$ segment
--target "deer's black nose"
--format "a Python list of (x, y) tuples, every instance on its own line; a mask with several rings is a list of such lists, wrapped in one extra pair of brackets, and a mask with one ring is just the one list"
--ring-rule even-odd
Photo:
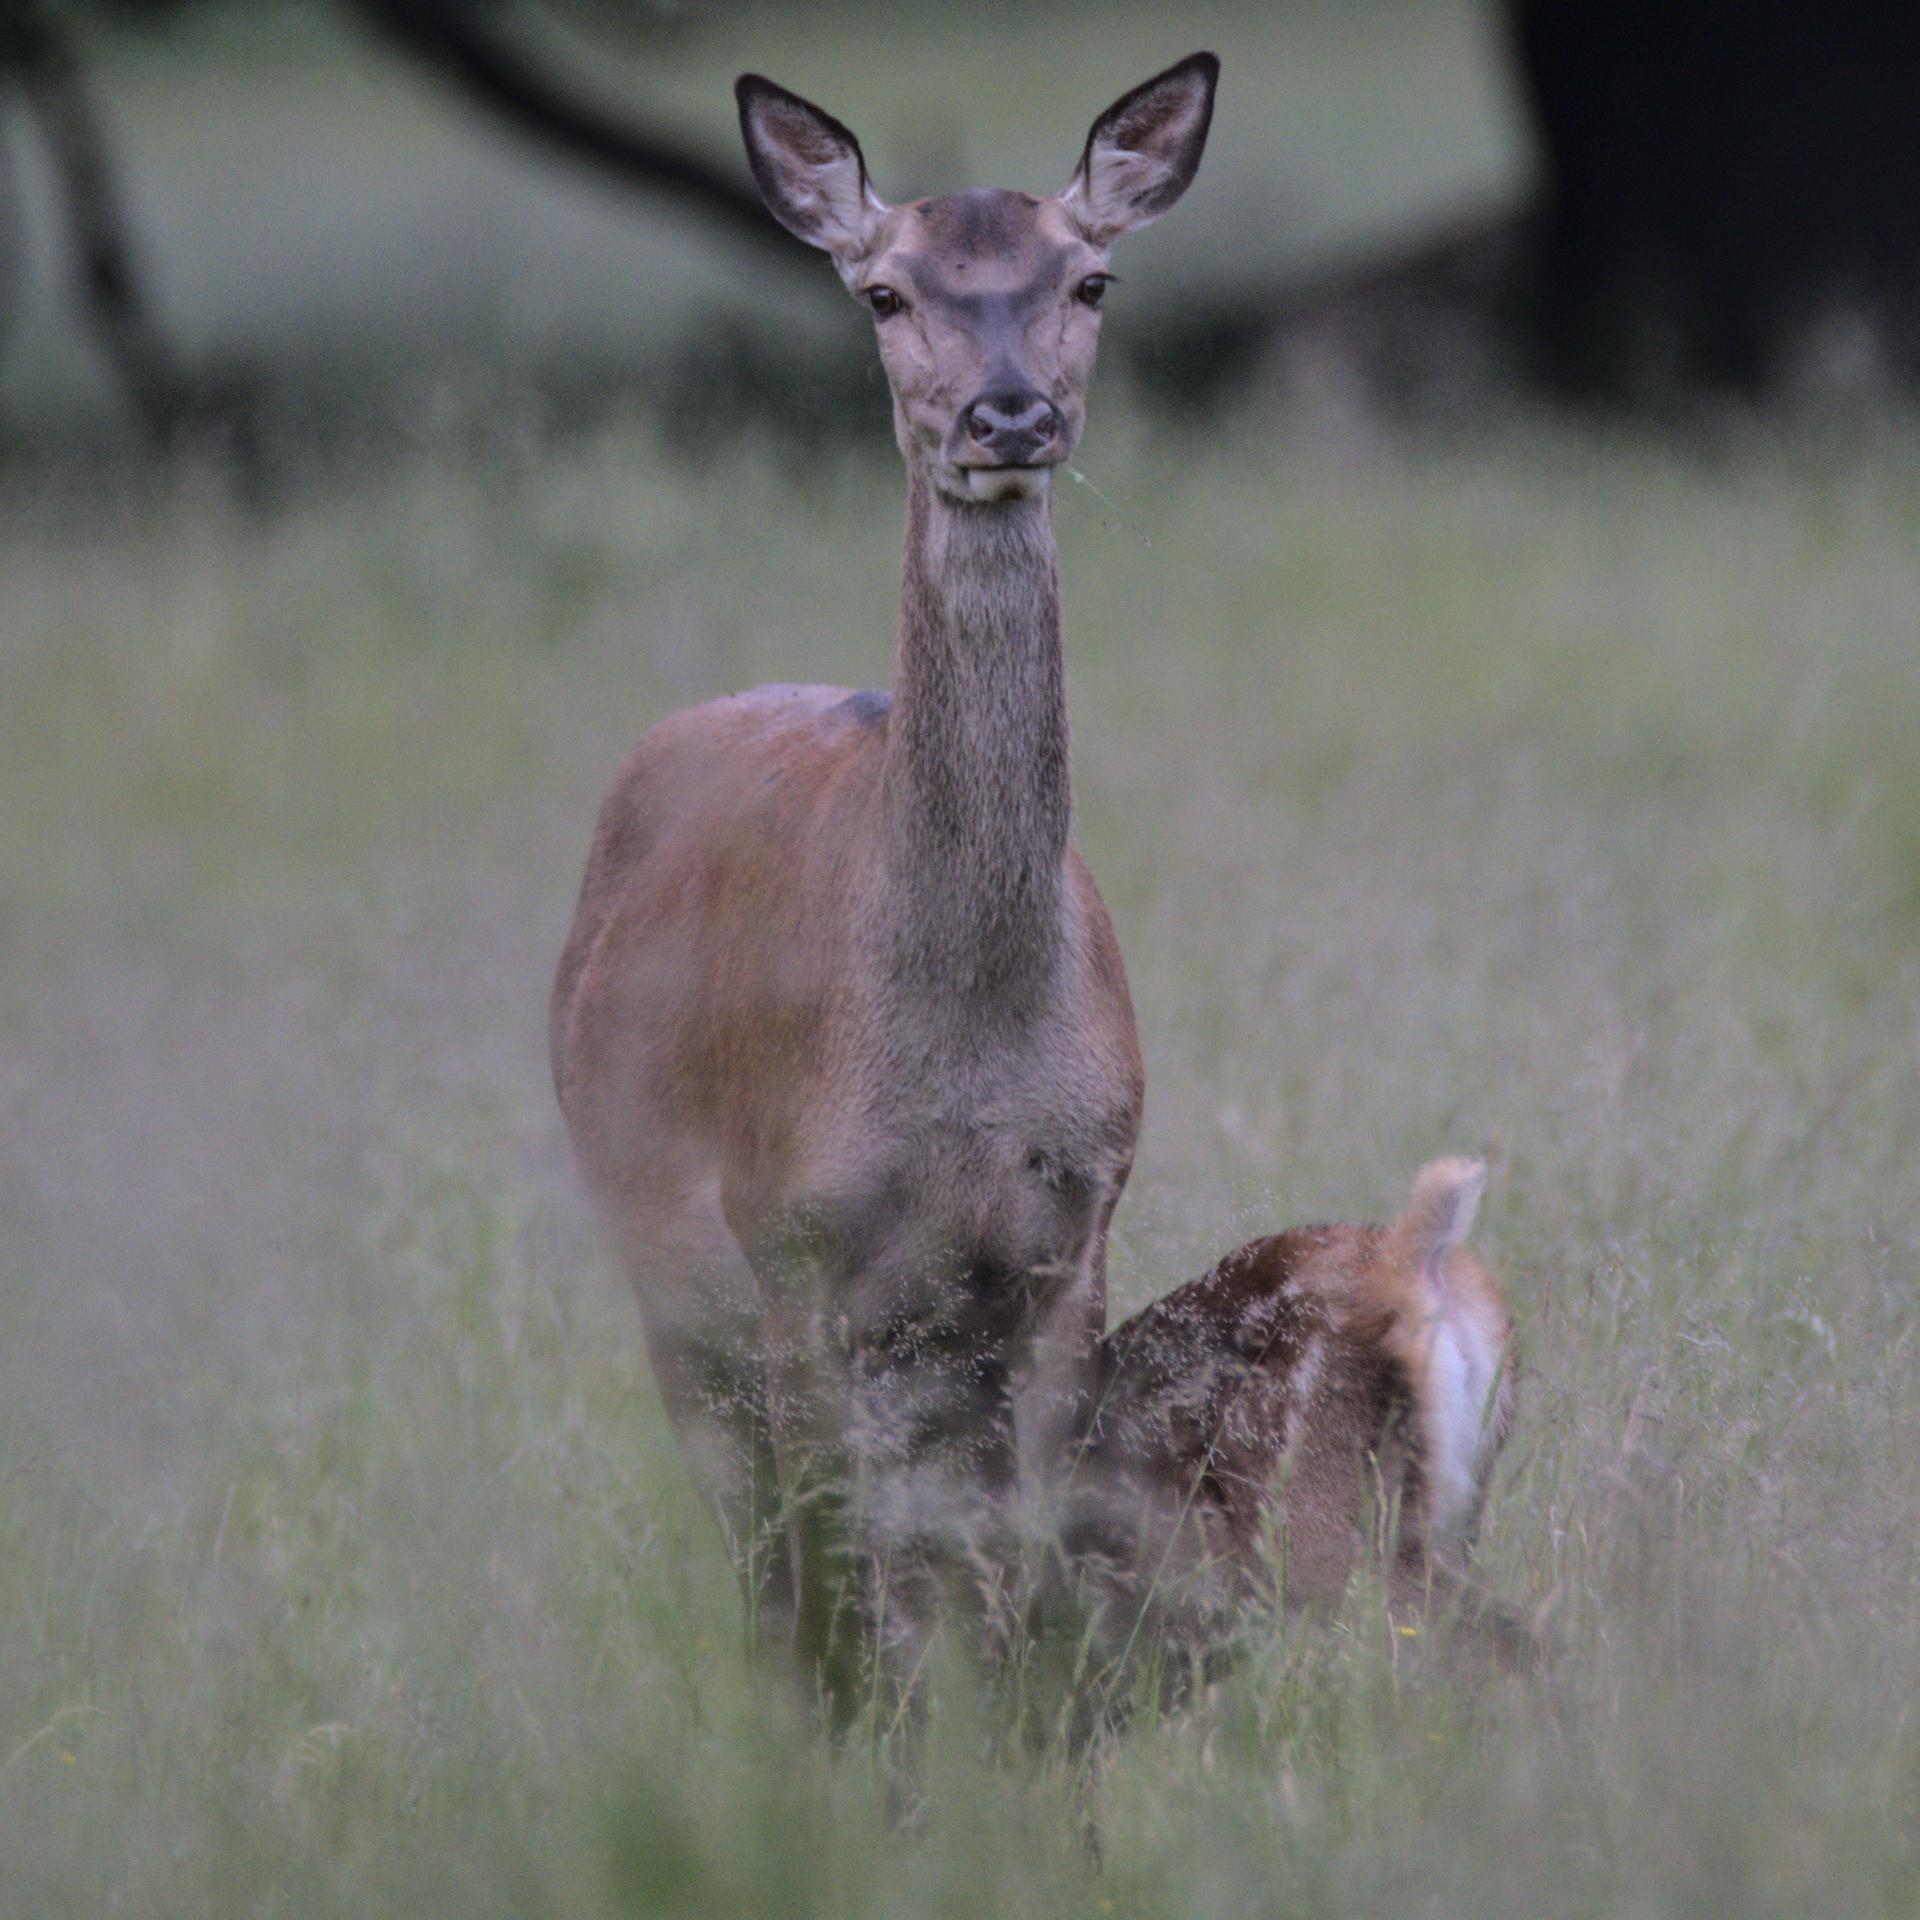
[(996, 465), (1015, 466), (1029, 464), (1053, 442), (1061, 427), (1060, 415), (1052, 403), (1030, 389), (985, 393), (969, 404), (962, 417), (966, 437)]

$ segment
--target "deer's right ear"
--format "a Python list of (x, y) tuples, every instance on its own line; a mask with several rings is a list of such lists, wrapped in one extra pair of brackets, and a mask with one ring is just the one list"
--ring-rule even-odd
[(780, 223), (799, 238), (826, 251), (845, 266), (869, 253), (888, 207), (870, 188), (859, 143), (846, 127), (814, 105), (761, 76), (749, 73), (736, 80), (736, 93), (744, 141), (752, 173), (769, 208)]

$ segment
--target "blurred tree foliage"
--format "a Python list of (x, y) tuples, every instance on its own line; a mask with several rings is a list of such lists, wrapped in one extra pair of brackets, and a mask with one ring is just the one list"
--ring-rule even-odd
[[(1636, 394), (1658, 402), (1697, 382), (1758, 390), (1777, 377), (1824, 317), (1844, 308), (1870, 323), (1890, 373), (1920, 376), (1920, 7), (1874, 0), (1485, 0), (1500, 19), (1543, 158), (1541, 191), (1464, 231), (1435, 234), (1328, 283), (1196, 291), (1179, 316), (1127, 342), (1137, 376), (1164, 402), (1205, 408), (1302, 345), (1344, 364), (1375, 399), (1430, 400), (1531, 371), (1568, 396)], [(774, 259), (803, 261), (807, 251), (769, 219), (736, 156), (696, 150), (605, 85), (599, 53), (611, 47), (642, 54), (711, 19), (729, 0), (309, 0), (378, 40), (491, 123), (672, 206)], [(249, 405), (244, 384), (189, 370), (169, 348), (145, 296), (108, 135), (86, 85), (86, 55), (102, 31), (161, 31), (237, 0), (0, 0), (0, 109), (17, 100), (52, 164), (73, 270), (76, 303), (154, 442), (163, 446), (194, 426), (244, 438)], [(22, 272), (17, 191), (0, 149), (0, 350)]]
[[(700, 152), (597, 97), (554, 52), (552, 26), (639, 42), (681, 28), (694, 10), (680, 0), (547, 0), (539, 7), (497, 4), (497, 0), (338, 0), (338, 7), (500, 123), (636, 188), (665, 198), (775, 255), (797, 260), (807, 252), (770, 218), (743, 170)], [(107, 132), (92, 102), (83, 67), (90, 28), (164, 29), (194, 11), (212, 11), (222, 0), (0, 0), (0, 87), (23, 100), (57, 178), (79, 305), (153, 442), (164, 447), (188, 428), (217, 428), (227, 439), (246, 438), (246, 384), (193, 378), (168, 349), (142, 285)], [(16, 306), (21, 262), (18, 205), (0, 155), (0, 327)]]
[[(344, 5), (462, 94), (521, 132), (633, 186), (678, 200), (696, 215), (721, 222), (727, 230), (782, 254), (803, 257), (806, 251), (775, 223), (742, 171), (687, 148), (631, 115), (599, 103), (516, 23), (513, 10), (486, 0), (343, 0)], [(618, 9), (625, 31), (660, 30), (674, 24), (671, 17), (646, 7)], [(614, 13), (604, 3), (590, 10), (597, 21)]]

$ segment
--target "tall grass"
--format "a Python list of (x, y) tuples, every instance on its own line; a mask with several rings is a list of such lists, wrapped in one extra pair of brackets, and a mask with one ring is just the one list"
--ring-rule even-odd
[(1898, 441), (1784, 451), (1757, 430), (1681, 451), (1594, 431), (1517, 425), (1474, 447), (1336, 445), (1270, 422), (1223, 447), (1157, 440), (1108, 395), (1106, 426), (1060, 501), (1081, 841), (1115, 911), (1149, 1055), (1148, 1127), (1115, 1238), (1116, 1314), (1283, 1220), (1380, 1215), (1430, 1153), (1490, 1146), (1496, 1167), (1483, 1238), (1521, 1321), (1524, 1397), (1482, 1544), (1488, 1582), (1542, 1612), (1564, 1652), (1539, 1693), (1453, 1681), (1359, 1607), (1336, 1628), (1267, 1633), (1241, 1672), (1173, 1720), (1135, 1725), (1080, 1779), (1057, 1757), (1005, 1767), (960, 1683), (941, 1687), (924, 1834), (889, 1834), (884, 1772), (860, 1746), (829, 1763), (750, 1681), (729, 1577), (653, 1403), (631, 1306), (595, 1246), (567, 1171), (542, 1059), (543, 1003), (597, 795), (633, 734), (671, 705), (760, 678), (886, 679), (900, 490), (887, 464), (784, 474), (746, 450), (692, 474), (630, 429), (477, 464), (453, 448), (251, 519), (187, 476), (138, 500), (0, 510), (0, 1906), (10, 1913), (1299, 1913), (1376, 1911), (1910, 1913), (1920, 1907), (1920, 1415), (1916, 1415), (1916, 849), (1920, 849), (1920, 471)]

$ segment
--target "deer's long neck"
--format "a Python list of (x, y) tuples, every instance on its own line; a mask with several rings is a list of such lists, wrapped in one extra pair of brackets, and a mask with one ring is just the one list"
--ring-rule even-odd
[(914, 474), (909, 483), (897, 678), (882, 792), (891, 962), (918, 986), (963, 994), (987, 991), (999, 996), (1043, 980), (1056, 958), (1070, 811), (1068, 742), (1056, 550), (1048, 498), (981, 507), (952, 505)]

